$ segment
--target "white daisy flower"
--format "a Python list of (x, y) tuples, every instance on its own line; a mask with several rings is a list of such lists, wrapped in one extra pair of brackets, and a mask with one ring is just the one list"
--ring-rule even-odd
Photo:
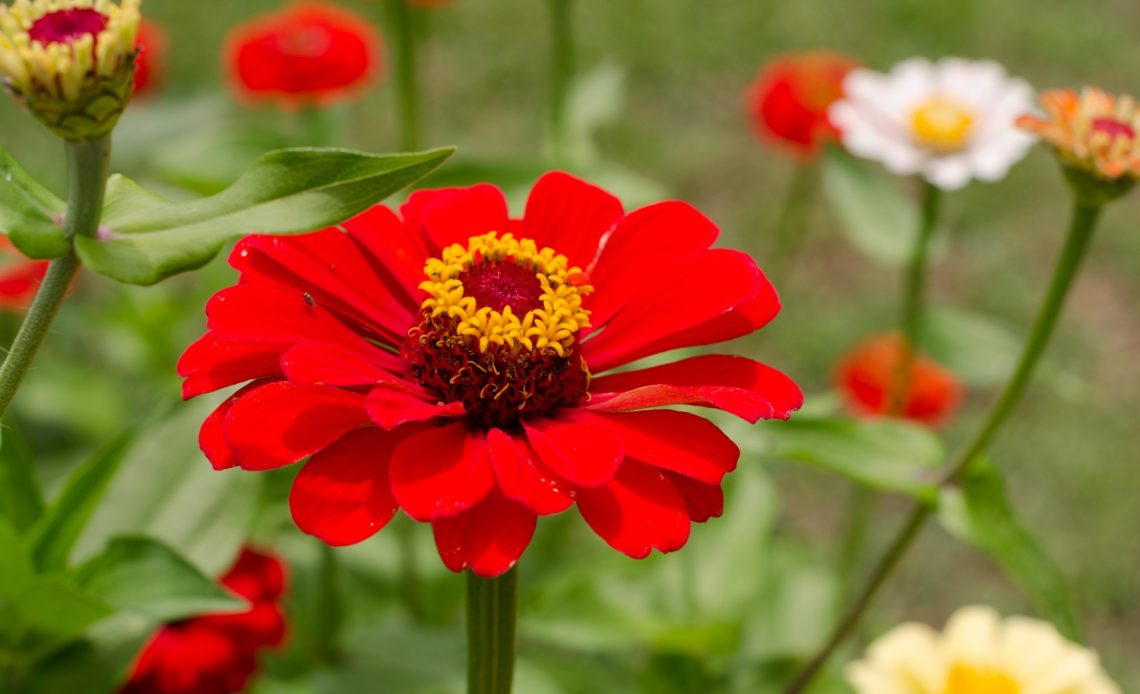
[(1004, 619), (989, 607), (966, 607), (954, 614), (941, 634), (923, 624), (909, 623), (900, 625), (873, 643), (864, 658), (848, 665), (845, 676), (858, 694), (1120, 694), (1120, 690), (1104, 673), (1095, 653), (1065, 640), (1048, 622), (1020, 617)]
[(1027, 82), (1008, 76), (1002, 67), (993, 61), (946, 58), (934, 63), (920, 57), (900, 62), (887, 74), (864, 69), (853, 70), (844, 81), (845, 98), (832, 105), (828, 115), (840, 130), (844, 147), (860, 157), (881, 161), (891, 172), (902, 175), (918, 174), (943, 190), (958, 189), (974, 178), (993, 182), (1005, 176), (1010, 167), (1024, 156), (1036, 138), (1015, 126), (1017, 118), (1034, 110), (1034, 92)]

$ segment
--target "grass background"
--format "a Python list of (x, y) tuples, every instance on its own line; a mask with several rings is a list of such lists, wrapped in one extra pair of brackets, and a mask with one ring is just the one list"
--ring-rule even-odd
[[(575, 13), (578, 66), (586, 68), (608, 60), (626, 70), (628, 90), (623, 115), (599, 134), (605, 157), (657, 180), (713, 218), (724, 230), (723, 243), (754, 251), (776, 281), (786, 307), (777, 321), (739, 349), (786, 370), (811, 394), (829, 389), (834, 360), (866, 333), (893, 328), (901, 273), (863, 258), (846, 241), (822, 206), (793, 269), (766, 266), (764, 254), (793, 166), (754, 140), (741, 106), (741, 93), (765, 60), (784, 51), (826, 48), (847, 53), (880, 70), (910, 55), (991, 57), (1040, 88), (1089, 83), (1120, 91), (1140, 92), (1140, 4), (1127, 0), (879, 0), (773, 2), (769, 0), (578, 0)], [(1065, 570), (1093, 643), (1125, 691), (1140, 690), (1140, 664), (1133, 655), (1140, 628), (1140, 421), (1140, 233), (1140, 204), (1134, 196), (1109, 210), (1049, 354), (1055, 366), (1077, 378), (1034, 386), (993, 449), (1023, 518)], [(429, 145), (458, 144), (457, 160), (537, 158), (546, 132), (548, 33), (545, 2), (514, 0), (458, 0), (452, 7), (432, 13), (424, 59), (426, 133)], [(949, 251), (932, 272), (932, 301), (970, 307), (1023, 330), (1028, 326), (1062, 240), (1070, 204), (1051, 159), (1037, 150), (1001, 184), (977, 184), (947, 197), (944, 208), (950, 232)], [(872, 635), (907, 617), (939, 624), (959, 605), (989, 602), (1008, 612), (1030, 613), (1031, 606), (986, 557), (930, 528), (888, 587), (866, 630)], [(168, 28), (165, 99), (221, 90), (220, 47), (229, 26), (280, 3), (263, 0), (146, 0), (144, 11)], [(781, 498), (780, 530), (827, 554), (842, 530), (849, 485), (823, 473), (782, 464), (769, 466)], [(200, 329), (201, 308), (186, 298), (186, 283), (224, 281), (224, 272), (173, 284), (164, 301), (134, 298), (131, 310), (154, 311), (155, 325), (168, 329), (155, 353), (173, 353)], [(0, 104), (1, 142), (38, 174), (58, 183), (58, 146), (12, 105)], [(349, 110), (352, 145), (378, 151), (397, 149), (393, 87), (386, 81)], [(966, 409), (946, 434), (952, 446), (974, 430), (993, 392), (972, 392)], [(869, 548), (879, 548), (899, 524), (902, 505), (887, 500), (877, 510)], [(113, 334), (87, 334), (71, 350), (123, 361)], [(173, 363), (148, 365), (156, 379), (133, 387), (174, 388)], [(385, 25), (382, 2), (346, 2)], [(103, 412), (92, 433), (129, 413)], [(34, 394), (50, 378), (37, 372), (28, 384)], [(66, 309), (57, 340), (76, 318)], [(643, 268), (647, 281), (670, 281)], [(182, 318), (165, 323), (164, 312), (178, 312)]]

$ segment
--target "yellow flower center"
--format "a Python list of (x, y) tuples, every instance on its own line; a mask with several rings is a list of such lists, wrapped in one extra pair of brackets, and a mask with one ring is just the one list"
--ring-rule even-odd
[(561, 407), (576, 404), (588, 391), (590, 373), (580, 354), (579, 332), (589, 325), (589, 311), (582, 307), (583, 296), (592, 290), (584, 274), (551, 248), (539, 249), (534, 241), (494, 232), (471, 238), (466, 246), (457, 243), (443, 250), (440, 257), (428, 260), (424, 269), (428, 279), (419, 286), (429, 295), (421, 304), (421, 321), (410, 329), (401, 351), (409, 377), (438, 394), (441, 401), (462, 401), (472, 424), (486, 428), (516, 428), (526, 418), (546, 415)]
[(1021, 694), (1021, 688), (1019, 683), (1004, 672), (993, 668), (977, 666), (965, 663), (956, 663), (951, 669), (943, 694)]
[(920, 145), (942, 152), (951, 152), (959, 150), (965, 146), (972, 131), (974, 123), (973, 113), (958, 103), (942, 97), (933, 97), (920, 105), (912, 114), (911, 123), (914, 138)]
[(551, 350), (561, 357), (573, 343), (579, 331), (589, 325), (589, 311), (582, 309), (582, 296), (593, 289), (580, 279), (584, 277), (579, 268), (570, 268), (566, 257), (548, 248), (538, 249), (534, 241), (527, 239), (516, 240), (510, 233), (500, 236), (495, 232), (471, 238), (466, 248), (457, 243), (443, 250), (441, 258), (429, 259), (424, 270), (429, 279), (419, 286), (430, 295), (421, 305), (433, 318), (444, 315), (455, 320), (455, 333), (470, 339), (484, 353), (492, 345), (504, 346), (516, 353), (520, 350)]

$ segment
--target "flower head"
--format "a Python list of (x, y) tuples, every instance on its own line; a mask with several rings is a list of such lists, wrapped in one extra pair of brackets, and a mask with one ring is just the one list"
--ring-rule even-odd
[(265, 649), (281, 645), (285, 641), (286, 627), (279, 601), (285, 590), (285, 566), (278, 557), (246, 548), (241, 553), (235, 564), (220, 580), (220, 584), (251, 603), (250, 609), (243, 612), (191, 617), (162, 627), (144, 648), (120, 694), (230, 694), (243, 691), (248, 680), (256, 670), (258, 654)]
[(144, 20), (140, 23), (136, 43), (138, 51), (136, 58), (136, 67), (134, 75), (134, 96), (140, 96), (154, 90), (157, 85), (163, 62), (166, 44), (166, 33), (163, 27), (153, 22)]
[[(888, 415), (893, 407), (897, 407), (899, 416), (930, 425), (944, 423), (956, 409), (961, 397), (961, 386), (953, 374), (932, 360), (922, 355), (912, 355), (910, 374), (900, 374), (906, 341), (900, 334), (887, 334), (865, 340), (843, 359), (837, 372), (839, 390), (849, 408), (857, 414), (871, 416)], [(893, 390), (905, 383), (906, 394), (894, 404)]]
[(1044, 140), (1052, 149), (1072, 174), (1084, 174), (1085, 184), (1100, 189), (1103, 195), (1112, 198), (1124, 192), (1140, 177), (1140, 112), (1131, 96), (1115, 96), (1094, 88), (1085, 88), (1080, 94), (1068, 89), (1046, 91), (1039, 97), (1046, 115), (1024, 114), (1018, 121), (1019, 126)]
[(1066, 640), (1047, 622), (1020, 617), (1003, 618), (989, 607), (966, 607), (953, 614), (941, 635), (924, 624), (912, 623), (901, 624), (869, 646), (866, 656), (848, 666), (846, 675), (857, 694), (880, 694), (897, 691), (918, 694), (1118, 694), (1120, 690), (1103, 672), (1096, 654)]
[(106, 134), (113, 128), (130, 96), (134, 65), (136, 34), (140, 20), (139, 0), (16, 0), (12, 5), (0, 5), (0, 73), (4, 74), (6, 87), (60, 137), (71, 140), (93, 139)]
[(839, 54), (824, 52), (805, 52), (780, 56), (764, 65), (759, 75), (746, 94), (746, 103), (757, 133), (764, 139), (783, 146), (796, 155), (810, 157), (817, 153), (821, 145), (837, 139), (838, 132), (828, 115), (828, 108), (843, 95), (843, 82), (848, 73), (858, 66), (855, 61)]
[(769, 367), (742, 357), (709, 355), (607, 375), (602, 374), (653, 354), (740, 337), (765, 325), (780, 309), (776, 293), (749, 256), (735, 251), (710, 248), (718, 229), (695, 209), (678, 201), (660, 203), (626, 214), (615, 197), (570, 175), (552, 172), (535, 184), (522, 219), (510, 219), (502, 192), (490, 185), (415, 192), (398, 213), (379, 205), (337, 228), (295, 237), (250, 236), (237, 246), (229, 261), (242, 274), (238, 285), (220, 291), (207, 306), (208, 334), (189, 347), (179, 363), (186, 398), (248, 381), (204, 422), (199, 441), (214, 466), (264, 470), (308, 459), (295, 479), (289, 502), (298, 527), (334, 546), (356, 543), (379, 531), (401, 507), (413, 519), (432, 523), (439, 552), (447, 567), (493, 577), (511, 568), (531, 540), (537, 518), (576, 507), (593, 530), (617, 550), (638, 558), (684, 545), (691, 525), (722, 513), (721, 479), (735, 467), (740, 451), (715, 425), (694, 414), (657, 408), (680, 404), (720, 408), (750, 421), (786, 416), (803, 402), (796, 384)]
[(323, 106), (343, 99), (361, 90), (374, 81), (380, 70), (381, 40), (373, 25), (355, 13), (332, 4), (316, 2), (296, 2), (275, 13), (261, 17), (235, 29), (227, 41), (227, 59), (232, 83), (239, 96), (248, 101), (273, 101), (289, 109), (310, 105)]
[(972, 179), (991, 181), (1004, 177), (1011, 166), (1024, 157), (1035, 139), (1015, 126), (1015, 120), (1032, 106), (1033, 91), (1025, 81), (1009, 77), (1001, 66), (993, 62), (946, 58), (934, 63), (919, 57), (899, 63), (887, 75), (864, 69), (854, 70), (844, 81), (846, 96), (831, 107), (831, 119), (840, 128), (843, 145), (856, 155), (882, 162), (891, 172), (902, 175), (918, 174), (942, 189), (959, 189)]
[(27, 258), (11, 243), (7, 236), (0, 234), (0, 311), (23, 311), (29, 306), (43, 279), (49, 265), (48, 261), (34, 261)]

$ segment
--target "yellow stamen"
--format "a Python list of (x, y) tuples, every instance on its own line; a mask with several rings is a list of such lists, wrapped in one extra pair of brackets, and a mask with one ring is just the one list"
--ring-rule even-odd
[(943, 694), (1021, 694), (1021, 688), (1018, 682), (1002, 671), (986, 667), (980, 667), (966, 663), (955, 663), (951, 669)]
[(953, 101), (940, 97), (934, 97), (921, 104), (912, 114), (911, 123), (914, 138), (923, 146), (942, 152), (952, 152), (962, 149), (966, 144), (973, 128), (974, 118), (970, 110)]
[[(566, 257), (549, 248), (538, 249), (534, 241), (527, 239), (516, 239), (509, 233), (499, 236), (497, 231), (470, 238), (466, 247), (456, 243), (442, 251), (441, 257), (428, 260), (424, 270), (429, 279), (419, 286), (430, 295), (420, 307), (431, 311), (432, 318), (444, 315), (454, 320), (456, 334), (466, 337), (484, 353), (493, 345), (507, 346), (512, 352), (548, 350), (564, 357), (567, 349), (573, 345), (580, 330), (589, 326), (589, 311), (582, 308), (582, 296), (592, 290), (578, 267), (570, 267)], [(542, 305), (520, 316), (507, 304), (500, 311), (487, 306), (478, 306), (475, 298), (465, 295), (461, 274), (479, 263), (512, 262), (535, 273), (541, 289), (538, 300)]]

